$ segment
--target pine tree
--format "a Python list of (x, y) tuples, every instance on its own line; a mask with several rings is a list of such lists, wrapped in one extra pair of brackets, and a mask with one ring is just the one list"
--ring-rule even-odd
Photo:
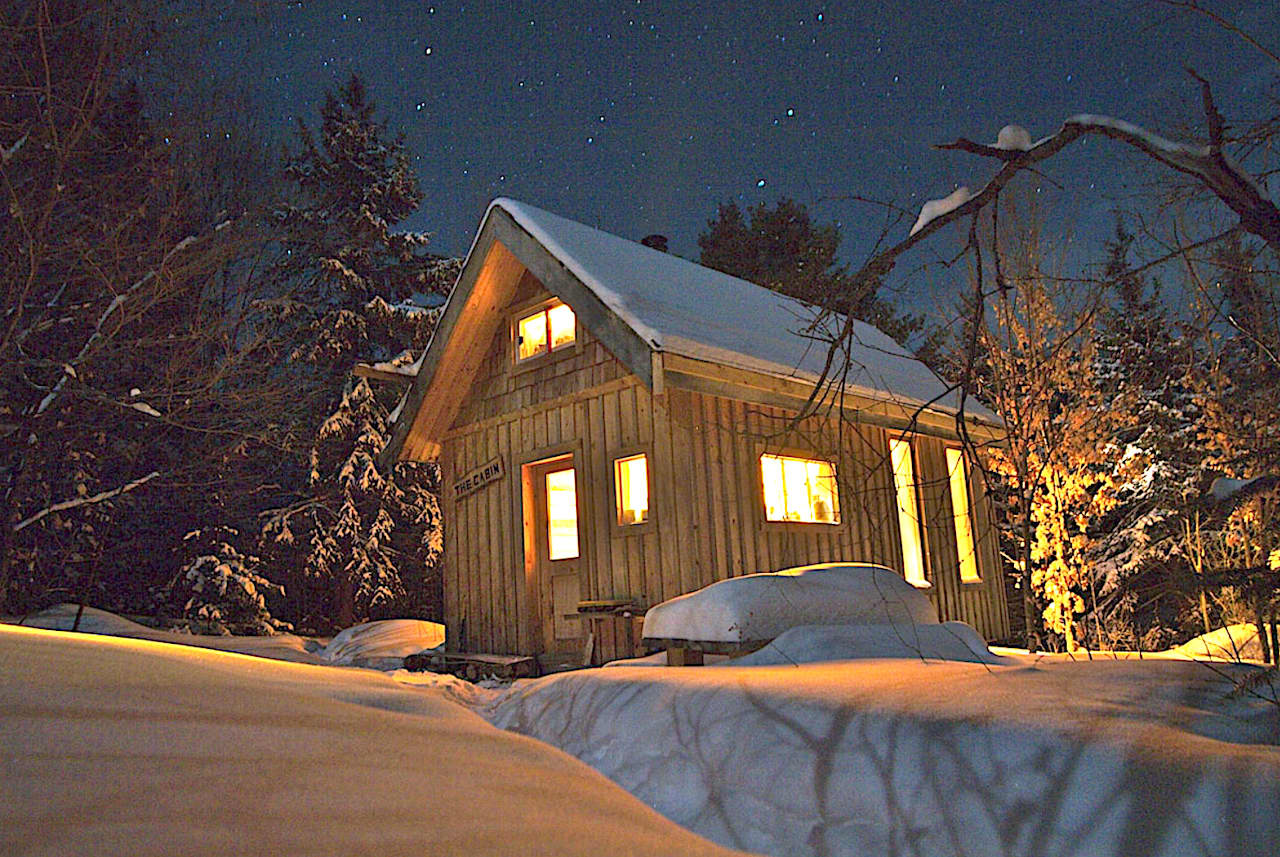
[(878, 295), (878, 289), (864, 280), (855, 280), (836, 256), (841, 237), (836, 224), (814, 224), (806, 205), (784, 197), (772, 207), (762, 203), (749, 209), (746, 220), (735, 202), (723, 203), (698, 239), (701, 264), (809, 303), (866, 321), (903, 343), (923, 327), (921, 318), (899, 314)]
[(412, 303), (414, 294), (445, 292), (458, 268), (457, 262), (427, 254), (427, 235), (392, 231), (395, 225), (415, 210), (422, 197), (401, 137), (389, 139), (359, 78), (354, 76), (336, 93), (325, 97), (318, 139), (303, 123), (299, 127), (300, 152), (285, 166), (298, 198), (276, 212), (284, 253), (277, 269), (283, 294), (270, 305), (283, 325), (294, 333), (289, 371), (298, 378), (300, 423), (314, 431), (307, 470), (295, 501), (266, 515), (261, 551), (298, 577), (305, 602), (298, 609), (310, 623), (344, 626), (371, 616), (411, 611), (438, 615), (438, 597), (432, 576), (441, 545), (434, 467), (400, 465), (390, 474), (379, 474), (373, 462), (386, 440), (389, 410), (401, 390), (377, 390), (347, 374), (356, 361), (408, 363), (427, 343), (436, 315)]

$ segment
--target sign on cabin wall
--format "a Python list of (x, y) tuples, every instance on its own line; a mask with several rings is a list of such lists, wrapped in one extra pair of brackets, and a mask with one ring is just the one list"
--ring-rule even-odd
[(505, 474), (502, 457), (497, 456), (478, 468), (474, 469), (453, 483), (454, 499), (459, 499), (503, 478)]

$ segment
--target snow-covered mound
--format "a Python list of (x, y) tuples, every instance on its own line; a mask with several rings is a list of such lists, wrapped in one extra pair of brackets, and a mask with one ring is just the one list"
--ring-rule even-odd
[(1232, 692), (1229, 676), (1253, 669), (1224, 663), (1215, 671), (1187, 660), (1044, 660), (1025, 655), (1002, 665), (925, 662), (919, 659), (861, 660), (782, 666), (585, 670), (519, 683), (486, 714), (497, 725), (547, 741), (590, 764), (671, 819), (722, 844), (781, 857), (857, 857), (888, 854), (1089, 857), (1275, 854), (1280, 835), (1280, 722), (1275, 704)]
[(330, 663), (345, 665), (371, 665), (380, 666), (383, 661), (398, 659), (442, 646), (445, 641), (445, 626), (434, 622), (411, 619), (396, 619), (367, 622), (343, 630), (333, 637), (320, 653)]
[(731, 853), (675, 826), (593, 770), (544, 744), (499, 731), (434, 690), (410, 688), (376, 672), (286, 663), (155, 642), (0, 625), (0, 848), (3, 855), (419, 855), (643, 855), (728, 857)]
[(1262, 661), (1262, 652), (1256, 624), (1234, 624), (1199, 636), (1171, 650), (1177, 654), (1192, 658), (1221, 659), (1236, 661)]
[(960, 621), (930, 625), (833, 625), (796, 627), (786, 631), (767, 645), (753, 653), (727, 661), (721, 665), (744, 666), (777, 665), (860, 659), (924, 659), (997, 664), (1006, 660), (989, 651), (985, 642), (971, 626)]
[[(62, 603), (18, 619), (15, 623), (30, 627), (69, 631), (74, 628), (83, 633), (131, 637), (145, 637), (157, 631), (105, 610), (84, 606), (82, 613), (80, 605), (69, 603)], [(79, 625), (75, 624), (79, 613)]]
[(730, 643), (760, 642), (771, 640), (788, 629), (801, 626), (857, 624), (892, 625), (938, 624), (935, 611), (927, 596), (905, 581), (900, 574), (878, 565), (829, 563), (727, 579), (652, 607), (645, 615), (643, 637), (653, 639), (670, 639)]
[[(269, 636), (200, 635), (150, 628), (110, 612), (85, 606), (77, 631), (84, 633), (133, 638), (224, 651), (295, 662), (319, 664), (326, 662), (315, 652), (321, 647), (315, 641), (292, 634), (280, 634)], [(70, 631), (74, 625), (79, 605), (63, 603), (24, 617), (15, 617), (4, 621), (28, 627)]]

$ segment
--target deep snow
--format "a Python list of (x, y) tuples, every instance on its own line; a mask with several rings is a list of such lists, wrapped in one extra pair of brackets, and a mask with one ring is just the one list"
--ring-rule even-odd
[(675, 826), (583, 764), (541, 743), (500, 731), (439, 693), (420, 691), (368, 670), (289, 663), (166, 643), (0, 625), (0, 854), (133, 855), (604, 855), (729, 855), (727, 851)]
[[(317, 644), (300, 638), (193, 637), (156, 631), (95, 610), (85, 629), (145, 639), (0, 628), (0, 853), (168, 853), (723, 854), (669, 821), (726, 845), (774, 855), (1016, 855), (1275, 854), (1280, 843), (1280, 706), (1233, 690), (1231, 679), (1256, 673), (1259, 667), (1191, 662), (1172, 652), (1141, 660), (992, 653), (953, 623), (795, 627), (752, 656), (711, 667), (585, 670), (488, 689), (445, 676), (306, 665), (155, 642), (155, 637), (291, 659), (317, 658)], [(596, 774), (544, 744), (576, 756), (667, 817), (665, 821)], [(497, 731), (476, 717), (540, 740), (544, 745)]]
[(1071, 660), (1005, 656), (1005, 665), (925, 662), (915, 657), (778, 666), (592, 670), (521, 682), (492, 703), (487, 715), (495, 724), (558, 746), (596, 768), (671, 819), (722, 844), (777, 855), (1118, 855), (1275, 854), (1280, 842), (1280, 708), (1255, 698), (1229, 696), (1231, 685), (1214, 667), (1178, 660)]

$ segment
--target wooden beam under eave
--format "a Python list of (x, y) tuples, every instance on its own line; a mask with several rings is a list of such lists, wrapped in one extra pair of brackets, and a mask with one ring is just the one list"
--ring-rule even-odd
[(424, 460), (439, 454), (441, 440), (456, 417), (463, 399), (468, 393), (499, 325), (505, 320), (504, 310), (513, 298), (516, 286), (525, 270), (519, 259), (492, 235), (483, 236), (478, 251), (486, 243), (482, 264), (475, 269), (474, 279), (465, 276), (458, 284), (460, 304), (448, 308), (435, 335), (443, 338), (441, 348), (429, 347), (406, 408), (415, 415), (396, 457), (400, 459)]
[(353, 375), (371, 380), (402, 384), (412, 384), (415, 375), (392, 371), (379, 369), (370, 364), (358, 363), (352, 370)]

